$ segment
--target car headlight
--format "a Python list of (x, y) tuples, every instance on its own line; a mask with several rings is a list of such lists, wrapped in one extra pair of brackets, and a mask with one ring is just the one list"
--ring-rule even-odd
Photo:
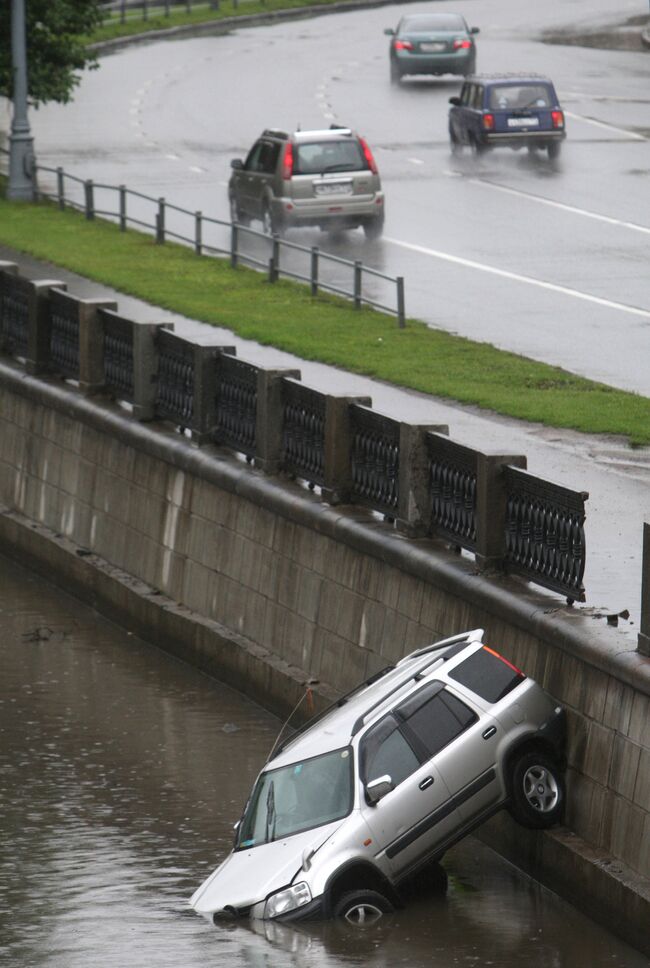
[(266, 903), (264, 914), (264, 918), (273, 918), (302, 906), (310, 902), (312, 898), (310, 889), (307, 883), (301, 882), (282, 890), (269, 897)]

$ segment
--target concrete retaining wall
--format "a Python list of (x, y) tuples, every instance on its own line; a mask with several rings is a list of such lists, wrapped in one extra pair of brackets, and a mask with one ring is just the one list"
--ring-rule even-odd
[(86, 398), (67, 386), (34, 379), (4, 362), (0, 367), (0, 532), (5, 549), (20, 555), (101, 607), (136, 624), (140, 632), (282, 712), (294, 704), (309, 677), (318, 678), (321, 697), (331, 697), (420, 645), (466, 628), (485, 627), (486, 639), (541, 682), (568, 708), (569, 750), (567, 829), (541, 835), (519, 830), (503, 815), (490, 822), (489, 843), (641, 946), (650, 947), (650, 660), (634, 651), (621, 635), (510, 578), (478, 576), (471, 561), (429, 541), (408, 539), (368, 512), (326, 505), (296, 484), (269, 478), (232, 456), (210, 447), (200, 449), (158, 425), (141, 425), (112, 404)]

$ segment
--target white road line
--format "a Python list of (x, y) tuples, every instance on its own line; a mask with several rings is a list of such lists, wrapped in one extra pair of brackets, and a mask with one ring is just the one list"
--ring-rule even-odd
[(644, 141), (648, 140), (645, 136), (620, 127), (567, 111), (565, 111), (565, 115), (576, 120), (602, 128), (606, 130), (613, 131), (624, 135), (634, 140)]
[(196, 166), (189, 166), (189, 170), (193, 172), (200, 173), (202, 173), (206, 171), (206, 169)]
[(401, 248), (405, 249), (465, 267), (481, 271), (514, 281), (523, 283), (579, 299), (609, 308), (650, 319), (650, 311), (589, 294), (572, 288), (563, 286), (488, 265), (415, 244), (385, 237), (383, 241)]
[(409, 160), (408, 161), (413, 164), (418, 165), (423, 165), (424, 161), (420, 159), (412, 157), (407, 159)]
[(650, 234), (650, 227), (589, 211), (581, 208), (542, 197), (535, 194), (500, 185), (487, 179), (472, 177), (465, 179), (474, 184), (484, 186), (503, 193), (525, 198), (531, 201), (576, 214), (612, 225), (629, 229), (646, 234)]

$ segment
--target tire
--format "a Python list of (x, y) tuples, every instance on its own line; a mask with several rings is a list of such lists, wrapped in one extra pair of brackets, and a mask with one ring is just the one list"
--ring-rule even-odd
[(398, 67), (392, 59), (390, 65), (390, 80), (391, 84), (399, 84), (401, 80), (401, 74)]
[(250, 224), (250, 219), (241, 213), (240, 209), (235, 197), (231, 195), (230, 200), (230, 210), (231, 222), (246, 226)]
[(375, 217), (369, 219), (363, 223), (363, 228), (366, 238), (371, 241), (374, 240), (379, 239), (383, 233), (384, 225), (384, 217)]
[(333, 913), (335, 919), (344, 920), (352, 925), (361, 927), (373, 924), (385, 914), (392, 913), (394, 908), (391, 902), (382, 894), (373, 890), (358, 889), (344, 894), (335, 905)]
[(463, 145), (458, 139), (454, 133), (452, 128), (450, 126), (449, 130), (450, 144), (450, 148), (452, 155), (457, 156), (462, 153)]
[(552, 160), (559, 158), (561, 151), (561, 142), (554, 142), (549, 144), (547, 150), (549, 159)]
[(282, 234), (282, 227), (272, 213), (268, 203), (265, 202), (262, 213), (262, 220), (263, 232), (268, 235)]
[(484, 155), (487, 150), (487, 146), (483, 144), (473, 135), (470, 142), (473, 154), (477, 157)]
[(530, 829), (544, 829), (552, 826), (561, 820), (565, 801), (565, 789), (564, 778), (555, 758), (544, 752), (531, 752), (523, 755), (515, 761), (511, 774), (511, 798), (508, 810), (518, 823)]

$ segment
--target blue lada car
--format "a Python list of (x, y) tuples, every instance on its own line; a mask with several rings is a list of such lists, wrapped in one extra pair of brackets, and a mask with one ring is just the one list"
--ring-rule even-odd
[(459, 153), (465, 145), (478, 154), (499, 145), (517, 149), (525, 146), (529, 151), (546, 150), (550, 159), (559, 157), (562, 143), (566, 136), (565, 117), (552, 82), (549, 78), (539, 75), (478, 75), (467, 76), (459, 96), (450, 97), (449, 131), (452, 153)]

